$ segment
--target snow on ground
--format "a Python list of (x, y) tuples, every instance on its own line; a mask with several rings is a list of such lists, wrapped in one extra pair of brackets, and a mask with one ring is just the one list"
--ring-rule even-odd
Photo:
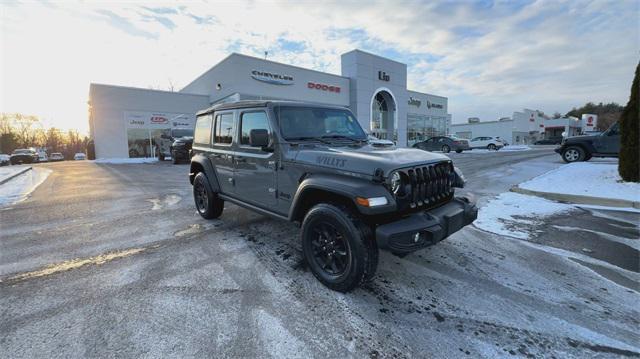
[(50, 169), (42, 168), (34, 168), (12, 179), (5, 183), (0, 185), (0, 206), (4, 206), (16, 203), (23, 200), (42, 183), (43, 183), (52, 171)]
[(156, 158), (102, 158), (92, 161), (96, 163), (113, 164), (133, 164), (150, 163), (154, 163), (159, 160)]
[(510, 145), (502, 148), (500, 151), (524, 151), (531, 150), (531, 147), (530, 147), (526, 145)]
[(478, 218), (473, 224), (478, 228), (490, 232), (522, 239), (529, 239), (531, 233), (522, 230), (525, 228), (530, 227), (543, 223), (545, 217), (555, 214), (572, 210), (574, 207), (570, 205), (558, 203), (537, 197), (519, 194), (511, 192), (506, 192), (499, 195), (494, 199), (490, 200), (487, 204), (479, 209)]
[(636, 201), (640, 201), (640, 184), (634, 183), (622, 182), (618, 172), (618, 165), (617, 161), (611, 161), (607, 162), (578, 162), (568, 164), (519, 185), (520, 188), (536, 191), (555, 193), (561, 193), (575, 195), (581, 195), (604, 198), (609, 198)]
[(27, 165), (14, 165), (12, 166), (0, 167), (0, 179), (3, 179), (12, 175), (28, 167)]

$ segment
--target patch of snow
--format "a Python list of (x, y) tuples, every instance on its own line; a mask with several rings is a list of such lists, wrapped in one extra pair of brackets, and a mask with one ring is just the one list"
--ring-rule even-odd
[(94, 163), (109, 164), (134, 164), (149, 163), (153, 163), (158, 162), (158, 158), (101, 158), (93, 161)]
[(544, 218), (562, 212), (567, 212), (575, 208), (571, 205), (563, 204), (536, 197), (510, 192), (506, 192), (499, 195), (494, 199), (487, 202), (487, 204), (479, 209), (478, 218), (473, 224), (478, 228), (490, 232), (522, 239), (529, 239), (530, 233), (522, 229), (541, 224)]
[(524, 151), (531, 150), (531, 147), (530, 147), (526, 145), (511, 145), (504, 147), (498, 151)]
[(1, 185), (0, 186), (0, 206), (4, 206), (14, 204), (24, 200), (42, 183), (43, 183), (52, 171), (52, 170), (44, 168), (35, 168), (22, 174)]
[(0, 179), (4, 179), (5, 178), (13, 175), (18, 172), (23, 170), (27, 167), (30, 167), (27, 165), (14, 165), (10, 166), (0, 167)]
[(568, 164), (519, 185), (523, 189), (545, 192), (587, 196), (635, 201), (640, 201), (640, 184), (636, 183), (622, 182), (618, 172), (617, 163), (611, 162), (578, 162)]

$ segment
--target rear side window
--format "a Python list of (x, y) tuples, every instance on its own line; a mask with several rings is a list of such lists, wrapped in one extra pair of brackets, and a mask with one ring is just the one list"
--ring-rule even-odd
[(233, 139), (233, 113), (217, 114), (216, 117), (214, 135), (214, 143), (219, 144), (231, 144)]
[(266, 113), (262, 111), (256, 112), (247, 112), (242, 114), (240, 123), (241, 129), (241, 139), (240, 143), (243, 145), (250, 145), (250, 131), (256, 129), (264, 129), (269, 131), (269, 126), (267, 117)]
[(209, 145), (211, 138), (212, 117), (209, 113), (209, 115), (204, 115), (197, 117), (194, 135), (194, 144), (202, 144)]

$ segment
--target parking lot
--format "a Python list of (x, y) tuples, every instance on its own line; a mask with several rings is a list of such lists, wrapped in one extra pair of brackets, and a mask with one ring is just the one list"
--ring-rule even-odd
[[(233, 357), (489, 357), (502, 356), (541, 357), (640, 356), (638, 295), (638, 213), (583, 208), (530, 226), (535, 240), (522, 240), (497, 235), (469, 226), (438, 245), (402, 258), (383, 252), (374, 282), (345, 295), (324, 288), (306, 268), (301, 255), (296, 225), (267, 218), (228, 203), (220, 220), (206, 221), (196, 213), (187, 176), (189, 165), (153, 164), (98, 164), (87, 160), (36, 165), (53, 171), (26, 201), (0, 209), (0, 308), (0, 357), (135, 356), (160, 357), (184, 356)], [(564, 164), (549, 146), (527, 151), (449, 154), (468, 179), (467, 191), (478, 195), (479, 205), (519, 183)], [(599, 267), (578, 258), (587, 253), (608, 263)]]

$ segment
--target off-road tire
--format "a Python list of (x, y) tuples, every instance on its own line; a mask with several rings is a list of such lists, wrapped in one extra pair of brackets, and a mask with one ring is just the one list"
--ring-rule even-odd
[(562, 152), (562, 159), (566, 162), (568, 163), (584, 161), (586, 157), (586, 155), (585, 151), (581, 147), (575, 146), (571, 146), (567, 148)]
[[(304, 257), (311, 271), (318, 280), (330, 289), (346, 293), (374, 277), (377, 268), (378, 260), (378, 249), (371, 229), (351, 210), (347, 207), (325, 203), (314, 205), (307, 213), (303, 221), (300, 235)], [(324, 224), (331, 224), (341, 236), (347, 258), (344, 271), (334, 275), (323, 269), (314, 254), (314, 242), (319, 240), (316, 230)]]
[(495, 144), (489, 144), (487, 147), (488, 150), (495, 150), (497, 149)]
[(174, 164), (178, 164), (179, 162), (178, 158), (176, 157), (176, 153), (174, 152), (171, 153), (172, 163)]
[(196, 209), (201, 216), (206, 219), (214, 219), (220, 217), (224, 208), (224, 201), (218, 197), (218, 196), (212, 189), (205, 174), (203, 172), (199, 172), (195, 177), (193, 183), (193, 192)]
[(441, 149), (443, 153), (449, 153), (450, 151), (450, 147), (447, 145), (443, 145)]

